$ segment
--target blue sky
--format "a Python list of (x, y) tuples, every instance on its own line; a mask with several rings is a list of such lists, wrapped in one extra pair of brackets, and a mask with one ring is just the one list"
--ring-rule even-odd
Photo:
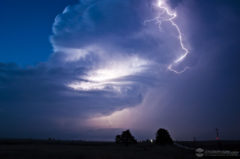
[(0, 30), (1, 37), (0, 38), (1, 48), (1, 52), (0, 57), (1, 61), (10, 62), (15, 62), (23, 66), (30, 65), (34, 65), (40, 62), (47, 60), (49, 56), (52, 52), (52, 47), (49, 41), (49, 37), (52, 32), (52, 24), (57, 14), (61, 12), (66, 6), (77, 2), (77, 0), (60, 0), (62, 1), (54, 0), (49, 1), (45, 0), (39, 0), (35, 1), (27, 0), (16, 1), (12, 0), (2, 0), (0, 7), (0, 17), (1, 21)]
[(156, 130), (162, 127), (169, 130), (175, 140), (192, 140), (193, 136), (199, 139), (215, 139), (215, 128), (219, 128), (223, 139), (239, 139), (240, 130), (238, 125), (240, 121), (239, 114), (239, 87), (239, 46), (238, 42), (240, 25), (239, 18), (239, 1), (215, 0), (211, 1), (171, 0), (167, 1), (153, 0), (91, 0), (71, 1), (67, 0), (39, 1), (13, 1), (0, 1), (0, 17), (3, 22), (0, 26), (0, 128), (1, 126), (0, 138), (10, 137), (19, 138), (45, 138), (52, 137), (66, 139), (113, 140), (115, 135), (126, 129), (131, 129), (134, 135), (139, 139), (153, 138)]

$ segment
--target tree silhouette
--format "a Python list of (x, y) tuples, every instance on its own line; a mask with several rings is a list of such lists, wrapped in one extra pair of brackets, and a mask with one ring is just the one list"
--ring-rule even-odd
[(156, 143), (160, 145), (166, 145), (173, 144), (172, 138), (171, 137), (168, 131), (164, 129), (161, 128), (157, 131), (156, 136)]
[(115, 138), (115, 140), (117, 144), (121, 143), (121, 135), (117, 135)]
[(123, 131), (121, 135), (117, 135), (115, 139), (116, 143), (122, 143), (126, 145), (133, 144), (137, 143), (136, 139), (133, 137), (130, 131), (131, 130), (125, 130), (127, 131)]

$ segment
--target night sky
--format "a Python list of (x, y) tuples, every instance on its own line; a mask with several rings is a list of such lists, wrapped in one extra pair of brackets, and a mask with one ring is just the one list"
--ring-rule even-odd
[(130, 129), (137, 139), (153, 138), (158, 128), (166, 128), (175, 140), (190, 140), (194, 137), (198, 140), (215, 140), (215, 128), (220, 129), (220, 139), (240, 139), (240, 47), (239, 43), (240, 31), (240, 0), (107, 0), (0, 0), (0, 138), (45, 138), (95, 140), (114, 140), (115, 135), (126, 129)]

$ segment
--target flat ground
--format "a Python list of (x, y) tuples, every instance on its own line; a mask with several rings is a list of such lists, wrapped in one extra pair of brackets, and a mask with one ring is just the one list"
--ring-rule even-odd
[[(174, 146), (159, 146), (152, 144), (141, 144), (126, 146), (122, 145), (118, 145), (114, 143), (98, 142), (60, 142), (38, 141), (16, 142), (10, 141), (0, 142), (0, 159), (142, 159), (173, 159), (177, 158), (182, 159), (191, 159), (196, 158), (194, 150), (188, 150)], [(190, 143), (184, 143), (187, 145), (194, 146)]]

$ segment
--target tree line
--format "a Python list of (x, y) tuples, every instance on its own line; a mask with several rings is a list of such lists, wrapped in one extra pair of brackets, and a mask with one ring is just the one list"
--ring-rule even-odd
[[(173, 143), (173, 141), (169, 133), (166, 129), (161, 128), (156, 132), (156, 136), (154, 141), (150, 141), (152, 142), (159, 145), (172, 145)], [(117, 135), (115, 138), (115, 142), (118, 144), (123, 144), (127, 145), (132, 144), (136, 144), (137, 142), (137, 141), (133, 135), (131, 134), (130, 130), (125, 130), (127, 131), (123, 131), (121, 135)]]

